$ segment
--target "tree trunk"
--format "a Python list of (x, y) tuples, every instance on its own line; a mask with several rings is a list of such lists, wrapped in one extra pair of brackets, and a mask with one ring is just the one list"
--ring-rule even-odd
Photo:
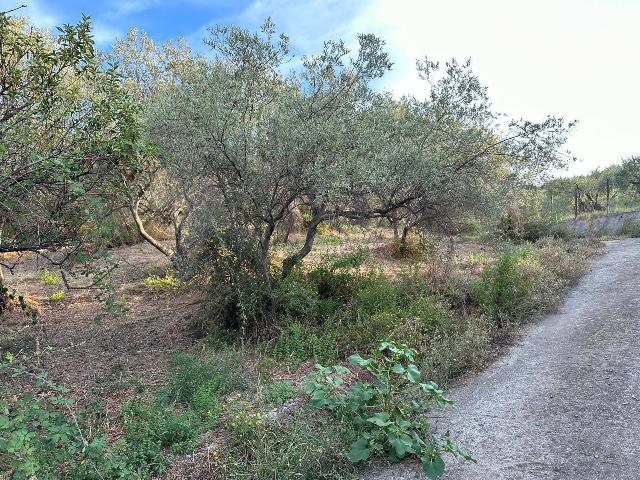
[(410, 229), (410, 227), (408, 223), (403, 227), (402, 232), (402, 236), (401, 234), (400, 242), (401, 248), (405, 248), (406, 246), (406, 242)]
[(261, 251), (260, 266), (263, 277), (267, 302), (267, 307), (270, 312), (271, 318), (275, 318), (275, 305), (273, 291), (273, 284), (269, 267), (269, 254), (271, 239), (276, 226), (273, 225), (269, 225), (263, 234), (261, 241)]
[(282, 278), (286, 278), (290, 274), (294, 267), (298, 264), (310, 253), (313, 246), (318, 225), (322, 222), (323, 218), (322, 214), (319, 212), (315, 212), (308, 227), (304, 245), (294, 254), (286, 258), (283, 263), (282, 270)]
[(169, 258), (173, 257), (174, 253), (173, 251), (163, 246), (159, 241), (154, 238), (147, 232), (141, 219), (138, 212), (139, 204), (140, 200), (139, 196), (132, 195), (130, 199), (130, 210), (138, 231), (141, 236), (149, 243), (159, 251)]

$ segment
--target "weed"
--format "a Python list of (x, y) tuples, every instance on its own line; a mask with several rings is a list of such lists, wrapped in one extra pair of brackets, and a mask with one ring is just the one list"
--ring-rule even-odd
[(421, 374), (415, 363), (416, 351), (403, 344), (383, 341), (368, 359), (356, 354), (349, 357), (349, 362), (361, 368), (374, 378), (373, 383), (358, 382), (347, 388), (343, 377), (352, 373), (345, 366), (326, 367), (316, 365), (317, 373), (309, 378), (304, 392), (310, 394), (310, 405), (319, 409), (326, 409), (334, 413), (337, 420), (353, 427), (358, 436), (351, 445), (348, 457), (351, 462), (358, 463), (382, 453), (387, 454), (392, 461), (396, 462), (408, 455), (417, 456), (421, 460), (423, 471), (429, 478), (436, 479), (444, 473), (443, 452), (475, 462), (472, 457), (461, 450), (448, 436), (435, 433), (427, 419), (427, 410), (431, 404), (443, 407), (454, 404), (443, 396), (443, 391), (432, 381), (421, 382)]
[(40, 279), (45, 285), (50, 286), (56, 285), (59, 284), (60, 280), (58, 276), (52, 273), (47, 269), (45, 269), (41, 271), (40, 275)]
[(288, 400), (296, 396), (298, 392), (296, 388), (288, 381), (284, 380), (282, 381), (276, 381), (266, 384), (262, 389), (261, 395), (264, 402), (269, 404), (278, 405), (278, 406), (283, 404)]
[(175, 277), (173, 273), (168, 272), (163, 276), (151, 275), (144, 280), (144, 284), (148, 291), (156, 294), (177, 293), (187, 289), (188, 284)]
[(62, 301), (65, 297), (65, 292), (61, 290), (59, 290), (54, 292), (49, 296), (49, 300), (53, 302), (55, 302)]

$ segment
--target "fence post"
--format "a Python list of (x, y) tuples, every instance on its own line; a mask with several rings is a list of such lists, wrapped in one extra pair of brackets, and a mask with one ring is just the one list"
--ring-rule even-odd
[(578, 215), (579, 207), (579, 187), (577, 183), (575, 187), (574, 202), (574, 219), (577, 219)]
[(611, 179), (607, 178), (606, 183), (606, 207), (607, 215), (611, 214), (610, 213), (610, 180)]

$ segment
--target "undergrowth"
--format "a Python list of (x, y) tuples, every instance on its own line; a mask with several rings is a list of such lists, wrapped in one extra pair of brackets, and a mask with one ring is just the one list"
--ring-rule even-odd
[[(221, 353), (196, 355), (185, 353), (173, 355), (166, 384), (148, 395), (141, 391), (122, 406), (122, 436), (110, 444), (96, 414), (79, 407), (65, 389), (6, 356), (2, 365), (5, 374), (34, 376), (34, 392), (17, 396), (3, 389), (3, 400), (0, 404), (0, 465), (11, 479), (53, 479), (88, 480), (143, 479), (163, 473), (176, 455), (187, 454), (200, 446), (204, 431), (215, 430), (225, 442), (210, 452), (208, 478), (219, 479), (353, 479), (357, 472), (355, 464), (379, 454), (389, 454), (394, 461), (408, 454), (421, 458), (426, 473), (436, 479), (443, 469), (441, 452), (463, 455), (447, 437), (429, 437), (419, 416), (401, 405), (421, 406), (417, 393), (430, 394), (437, 404), (445, 401), (438, 386), (483, 362), (495, 334), (556, 308), (563, 290), (577, 281), (586, 270), (588, 259), (599, 247), (588, 240), (543, 239), (533, 244), (497, 244), (490, 254), (469, 254), (458, 264), (473, 267), (434, 281), (419, 272), (392, 277), (364, 265), (365, 255), (361, 252), (325, 261), (309, 268), (298, 268), (275, 286), (276, 325), (258, 340), (259, 360), (253, 369), (246, 367), (248, 358), (223, 346)], [(347, 358), (375, 379), (378, 372), (366, 370), (374, 363), (359, 354), (371, 353), (380, 366), (393, 357), (374, 353), (381, 341), (411, 354), (411, 358), (395, 362), (385, 377), (402, 379), (391, 399), (388, 389), (376, 390), (380, 382), (350, 380), (351, 372), (340, 364)], [(290, 370), (309, 360), (335, 368), (317, 367), (317, 376), (307, 390), (317, 411), (287, 400), (303, 395), (291, 381), (274, 379), (273, 372), (283, 368)], [(217, 339), (208, 339), (219, 348), (239, 337), (237, 329), (219, 328)], [(147, 286), (159, 293), (183, 287), (161, 277)], [(418, 433), (401, 434), (407, 428)]]

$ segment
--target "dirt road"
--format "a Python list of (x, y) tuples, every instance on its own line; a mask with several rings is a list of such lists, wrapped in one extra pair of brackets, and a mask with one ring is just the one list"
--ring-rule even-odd
[[(640, 239), (608, 242), (608, 253), (594, 260), (592, 269), (571, 292), (558, 312), (529, 327), (521, 343), (485, 372), (452, 390), (450, 395), (461, 407), (447, 422), (453, 436), (478, 459), (478, 464), (451, 464), (444, 478), (448, 480), (523, 479), (614, 480), (640, 479)], [(368, 479), (405, 480), (421, 478), (417, 465), (406, 464), (393, 466), (367, 477)]]

